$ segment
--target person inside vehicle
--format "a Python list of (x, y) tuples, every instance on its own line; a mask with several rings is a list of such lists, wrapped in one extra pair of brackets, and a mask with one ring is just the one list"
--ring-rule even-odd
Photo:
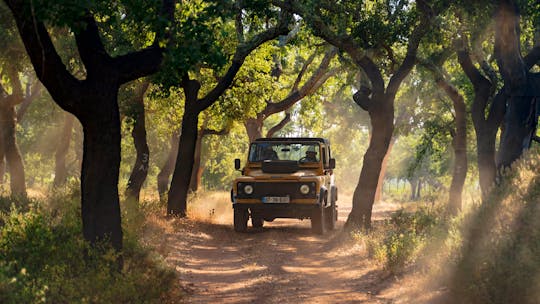
[(260, 160), (277, 160), (278, 158), (277, 153), (273, 150), (271, 146), (266, 146), (263, 151), (262, 154), (262, 159)]
[(303, 158), (302, 159), (303, 162), (318, 162), (317, 156), (317, 152), (315, 151), (310, 150), (306, 151), (306, 156)]

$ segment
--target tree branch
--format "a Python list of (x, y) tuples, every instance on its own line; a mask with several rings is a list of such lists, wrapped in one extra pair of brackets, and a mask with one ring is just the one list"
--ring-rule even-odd
[(92, 79), (99, 77), (101, 77), (101, 73), (103, 66), (108, 67), (111, 61), (111, 58), (105, 49), (99, 35), (99, 30), (94, 18), (90, 12), (86, 12), (86, 16), (81, 21), (83, 24), (84, 29), (75, 32), (75, 38), (79, 54), (87, 72), (87, 78)]
[(334, 47), (330, 47), (327, 51), (316, 71), (311, 76), (301, 88), (292, 92), (282, 100), (276, 103), (268, 103), (264, 110), (260, 113), (265, 117), (286, 110), (306, 96), (315, 91), (326, 82), (327, 79), (337, 73), (337, 69), (327, 70), (332, 59), (337, 53), (337, 49)]
[(27, 86), (27, 92), (25, 96), (23, 101), (18, 109), (16, 114), (17, 118), (17, 121), (22, 121), (23, 118), (28, 108), (32, 102), (34, 100), (40, 95), (42, 90), (42, 86), (40, 82), (36, 80), (33, 85), (29, 88), (30, 85)]
[(214, 103), (230, 85), (248, 55), (259, 46), (266, 42), (274, 39), (279, 36), (288, 33), (288, 28), (289, 14), (283, 12), (281, 15), (277, 25), (253, 37), (248, 41), (239, 44), (236, 49), (232, 62), (224, 76), (209, 93), (198, 102), (198, 109), (200, 112), (204, 110)]
[(5, 0), (13, 15), (15, 20), (21, 37), (36, 73), (41, 82), (47, 87), (53, 98), (63, 109), (72, 113), (77, 113), (79, 99), (70, 97), (79, 95), (81, 82), (71, 75), (67, 70), (56, 50), (46, 29), (43, 23), (38, 21), (33, 11), (26, 10), (26, 6), (22, 1), (14, 0)]
[(286, 113), (285, 117), (277, 124), (271, 128), (270, 129), (267, 133), (266, 136), (268, 138), (273, 137), (275, 133), (282, 129), (283, 127), (291, 121), (291, 117), (290, 113)]

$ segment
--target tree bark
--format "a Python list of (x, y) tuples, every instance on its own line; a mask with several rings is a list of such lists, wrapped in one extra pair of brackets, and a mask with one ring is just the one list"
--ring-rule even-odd
[(254, 141), (255, 139), (263, 137), (262, 133), (263, 121), (264, 121), (258, 114), (258, 118), (248, 118), (244, 123), (249, 140), (250, 143)]
[(58, 146), (55, 155), (55, 177), (53, 183), (53, 187), (60, 187), (64, 185), (67, 179), (66, 157), (68, 153), (72, 135), (72, 131), (75, 117), (67, 112), (65, 112), (65, 118), (59, 145)]
[(374, 201), (375, 203), (380, 201), (381, 199), (382, 193), (382, 189), (387, 168), (388, 160), (390, 154), (392, 150), (394, 142), (395, 142), (395, 137), (393, 137), (393, 138), (390, 142), (387, 153), (386, 154), (381, 165), (381, 173), (380, 171), (377, 187), (375, 194)]
[(100, 90), (102, 94), (93, 101), (97, 114), (81, 119), (84, 134), (83, 155), (81, 174), (81, 211), (83, 226), (83, 234), (85, 238), (93, 243), (100, 241), (110, 242), (115, 249), (122, 250), (122, 238), (121, 219), (118, 192), (118, 181), (120, 162), (120, 119), (118, 107), (116, 100), (117, 88), (108, 93), (109, 99), (104, 99), (104, 90)]
[(134, 141), (136, 152), (136, 160), (131, 172), (126, 189), (126, 195), (127, 199), (133, 199), (138, 202), (139, 200), (141, 188), (147, 177), (149, 164), (149, 148), (147, 143), (145, 118), (144, 95), (149, 86), (149, 82), (145, 81), (137, 88), (137, 92), (131, 105), (134, 124), (131, 134)]
[(16, 140), (16, 116), (13, 104), (9, 102), (5, 103), (3, 102), (0, 106), (0, 130), (2, 138), (2, 141), (7, 168), (10, 175), (10, 186), (11, 194), (17, 196), (26, 196), (26, 188), (24, 167), (21, 155)]
[(168, 155), (166, 160), (164, 164), (161, 168), (157, 176), (157, 184), (160, 201), (165, 201), (165, 197), (168, 191), (169, 181), (170, 183), (170, 177), (173, 172), (175, 166), (176, 160), (178, 153), (178, 149), (180, 137), (178, 132), (174, 132), (170, 140), (170, 147)]
[[(495, 40), (494, 51), (501, 74), (504, 80), (507, 96), (508, 94), (506, 113), (504, 117), (504, 128), (502, 132), (497, 162), (498, 167), (508, 167), (521, 156), (524, 150), (528, 149), (533, 133), (536, 129), (536, 120), (534, 104), (534, 97), (540, 93), (536, 86), (540, 84), (529, 72), (530, 67), (526, 63), (521, 53), (520, 30), (520, 16), (517, 3), (509, 0), (500, 0), (495, 17)], [(527, 91), (536, 91), (531, 93)]]
[(201, 182), (203, 168), (201, 167), (201, 163), (202, 145), (204, 134), (204, 130), (202, 127), (198, 132), (195, 146), (194, 155), (192, 174), (190, 179), (189, 192), (197, 192)]
[(451, 100), (453, 105), (455, 118), (455, 129), (451, 131), (452, 139), (452, 147), (454, 151), (454, 159), (452, 179), (449, 191), (449, 200), (447, 208), (451, 214), (455, 215), (462, 209), (462, 192), (466, 177), (468, 165), (467, 158), (467, 152), (466, 107), (463, 96), (459, 92), (454, 86), (444, 78), (443, 74), (437, 69), (431, 70), (435, 75), (436, 82), (439, 87), (445, 91), (445, 92)]
[(360, 226), (367, 229), (371, 228), (371, 219), (374, 200), (383, 161), (391, 141), (394, 127), (393, 123), (394, 113), (393, 96), (383, 95), (376, 95), (372, 97), (371, 109), (369, 111), (372, 127), (372, 133), (367, 151), (364, 156), (362, 169), (358, 183), (353, 195), (353, 206), (345, 225), (348, 227), (356, 227)]
[(167, 214), (182, 217), (186, 217), (187, 205), (187, 198), (193, 167), (198, 131), (198, 117), (200, 112), (197, 106), (198, 101), (197, 96), (200, 89), (200, 83), (195, 80), (185, 80), (182, 85), (184, 89), (185, 99), (185, 109), (182, 121), (182, 130), (179, 141), (178, 154), (173, 175), (171, 182), (171, 186), (168, 195)]
[(496, 89), (496, 84), (480, 73), (473, 63), (467, 45), (463, 39), (457, 49), (458, 60), (463, 70), (473, 85), (474, 93), (474, 97), (471, 109), (471, 115), (476, 136), (477, 150), (477, 160), (479, 176), (479, 181), (483, 199), (485, 199), (494, 184), (496, 175), (496, 165), (495, 161), (496, 151), (495, 147), (496, 135), (503, 117), (505, 110), (505, 99), (504, 94), (500, 92), (493, 97), (493, 93)]

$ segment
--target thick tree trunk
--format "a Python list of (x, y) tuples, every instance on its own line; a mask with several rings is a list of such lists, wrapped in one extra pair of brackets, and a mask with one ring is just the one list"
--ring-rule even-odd
[(378, 181), (377, 188), (375, 194), (374, 203), (379, 202), (381, 199), (382, 193), (382, 189), (387, 168), (388, 160), (390, 154), (392, 150), (395, 139), (392, 139), (390, 143), (386, 154), (381, 165), (381, 169)]
[(474, 99), (471, 108), (471, 115), (476, 136), (477, 150), (477, 160), (479, 175), (479, 182), (483, 200), (484, 200), (494, 184), (496, 175), (496, 166), (495, 159), (496, 151), (495, 147), (496, 135), (506, 108), (505, 97), (503, 91), (493, 96), (496, 85), (488, 79), (476, 68), (471, 59), (469, 52), (467, 48), (462, 48), (457, 50), (459, 63), (474, 87)]
[(451, 214), (457, 214), (462, 207), (462, 192), (466, 177), (468, 164), (467, 163), (467, 157), (466, 146), (467, 140), (466, 133), (466, 107), (462, 98), (453, 99), (455, 114), (455, 120), (456, 126), (455, 133), (452, 140), (452, 145), (454, 152), (454, 165), (451, 185), (449, 191), (449, 199), (448, 208)]
[(145, 120), (144, 95), (148, 87), (148, 82), (145, 82), (140, 89), (131, 106), (133, 107), (134, 125), (131, 134), (133, 138), (136, 151), (136, 160), (129, 178), (126, 190), (126, 197), (129, 199), (134, 199), (135, 201), (139, 201), (140, 192), (148, 173), (149, 161), (149, 148), (147, 142)]
[(53, 183), (53, 187), (60, 187), (64, 185), (67, 179), (66, 157), (68, 153), (72, 135), (72, 131), (75, 117), (66, 111), (65, 115), (65, 119), (59, 144), (56, 151), (55, 156), (55, 177)]
[(529, 148), (531, 139), (536, 129), (536, 118), (534, 102), (534, 98), (530, 96), (513, 96), (509, 99), (504, 120), (504, 128), (501, 137), (499, 152), (497, 160), (497, 166), (504, 168), (508, 167), (521, 156), (523, 152)]
[(537, 87), (540, 83), (529, 71), (530, 68), (522, 56), (520, 37), (520, 15), (518, 5), (515, 1), (499, 1), (495, 18), (496, 25), (494, 51), (501, 75), (504, 80), (506, 91), (508, 96), (506, 112), (504, 118), (504, 128), (502, 132), (497, 165), (501, 167), (508, 167), (521, 156), (524, 150), (528, 149), (533, 133), (536, 129), (536, 121), (534, 103), (534, 95), (540, 95)]
[(192, 192), (197, 192), (201, 182), (202, 172), (203, 168), (201, 166), (201, 160), (202, 146), (204, 130), (200, 129), (197, 134), (196, 144), (194, 154), (192, 173), (190, 180), (189, 191)]
[(26, 196), (26, 192), (25, 175), (23, 161), (16, 142), (16, 114), (13, 105), (9, 104), (0, 104), (0, 129), (6, 162), (7, 168), (10, 175), (10, 187), (12, 195), (21, 196)]
[(197, 137), (198, 117), (198, 112), (192, 112), (186, 111), (184, 114), (182, 124), (182, 131), (180, 138), (177, 158), (169, 192), (168, 195), (168, 208), (167, 213), (171, 215), (182, 217), (186, 217), (187, 205), (187, 199), (193, 166), (195, 149)]
[(176, 160), (178, 153), (178, 149), (180, 137), (178, 132), (174, 132), (170, 140), (170, 149), (166, 160), (164, 164), (161, 168), (157, 176), (157, 184), (160, 201), (165, 201), (165, 197), (168, 191), (169, 181), (170, 183), (170, 177), (173, 172), (175, 166)]
[(454, 157), (453, 172), (451, 184), (449, 191), (449, 200), (447, 208), (450, 213), (454, 215), (460, 211), (462, 206), (462, 193), (464, 184), (466, 177), (468, 165), (467, 160), (467, 148), (466, 111), (466, 106), (463, 98), (456, 88), (451, 85), (444, 77), (441, 72), (440, 74), (436, 74), (436, 81), (439, 87), (444, 90), (451, 100), (453, 105), (455, 118), (455, 129), (451, 131), (452, 139), (452, 147), (454, 151)]
[(118, 181), (120, 162), (120, 120), (118, 107), (116, 101), (116, 91), (110, 93), (109, 100), (101, 100), (97, 98), (93, 101), (96, 107), (93, 115), (81, 120), (84, 134), (83, 157), (81, 176), (81, 197), (83, 232), (85, 238), (93, 243), (100, 241), (108, 241), (117, 251), (122, 249), (122, 235), (121, 220), (118, 190)]
[(187, 198), (192, 172), (198, 132), (198, 120), (200, 111), (197, 106), (198, 101), (197, 97), (200, 86), (200, 82), (193, 80), (186, 80), (183, 85), (186, 98), (185, 105), (185, 109), (182, 122), (182, 129), (179, 143), (178, 154), (168, 196), (167, 209), (167, 214), (185, 218), (187, 209)]
[(255, 139), (264, 137), (263, 136), (262, 131), (263, 123), (263, 119), (259, 118), (250, 118), (246, 120), (244, 124), (247, 132), (250, 143), (254, 141)]
[(353, 195), (353, 206), (346, 223), (346, 227), (354, 227), (360, 226), (367, 229), (371, 228), (371, 223), (372, 209), (383, 160), (388, 150), (392, 136), (394, 127), (393, 122), (394, 117), (393, 96), (388, 96), (385, 94), (381, 96), (374, 96), (369, 114), (371, 119), (372, 129), (372, 134), (368, 148), (364, 156), (362, 168), (358, 184)]

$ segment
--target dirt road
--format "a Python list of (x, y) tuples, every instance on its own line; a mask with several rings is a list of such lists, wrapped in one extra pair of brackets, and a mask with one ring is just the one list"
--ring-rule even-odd
[[(262, 230), (249, 229), (247, 233), (235, 233), (232, 227), (232, 210), (229, 205), (222, 218), (215, 216), (216, 209), (207, 209), (210, 220), (173, 220), (168, 223), (172, 226), (161, 239), (159, 251), (166, 256), (166, 262), (175, 267), (179, 273), (180, 283), (188, 296), (183, 301), (189, 303), (394, 303), (393, 299), (382, 292), (395, 282), (395, 278), (390, 278), (380, 268), (367, 258), (364, 248), (351, 242), (343, 243), (346, 239), (340, 232), (351, 206), (340, 206), (338, 229), (321, 236), (311, 234), (309, 219), (304, 221), (283, 219), (266, 224)], [(389, 211), (387, 207), (379, 210), (376, 207), (374, 217), (383, 216)]]

